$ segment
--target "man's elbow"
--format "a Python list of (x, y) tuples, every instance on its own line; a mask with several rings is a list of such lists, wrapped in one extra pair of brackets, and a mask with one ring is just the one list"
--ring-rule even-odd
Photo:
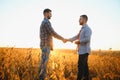
[(90, 42), (90, 39), (84, 39), (80, 41), (81, 45), (82, 43), (85, 44), (87, 43)]

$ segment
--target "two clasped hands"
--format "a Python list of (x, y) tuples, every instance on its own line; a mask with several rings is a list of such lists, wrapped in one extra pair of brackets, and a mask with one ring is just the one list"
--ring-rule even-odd
[[(69, 42), (73, 43), (74, 42), (69, 39), (65, 39), (64, 38), (63, 43)], [(80, 45), (80, 41), (78, 40), (77, 39), (74, 43), (78, 45), (79, 43)]]

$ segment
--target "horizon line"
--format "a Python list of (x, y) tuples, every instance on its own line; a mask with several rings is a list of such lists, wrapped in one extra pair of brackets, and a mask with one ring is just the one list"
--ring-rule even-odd
[[(4, 47), (0, 46), (0, 48), (18, 48), (23, 49), (21, 48), (26, 49), (30, 49), (28, 48), (35, 49), (41, 49), (38, 47), (22, 47), (10, 46), (2, 46)], [(119, 49), (114, 49), (110, 48), (108, 49), (91, 49), (91, 51), (101, 51), (99, 50), (104, 51), (120, 51)], [(77, 50), (74, 48), (54, 48), (54, 50), (58, 49), (62, 49), (63, 51), (63, 49), (72, 50)]]

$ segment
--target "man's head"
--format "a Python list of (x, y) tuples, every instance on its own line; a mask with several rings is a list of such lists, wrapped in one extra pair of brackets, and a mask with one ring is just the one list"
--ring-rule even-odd
[(88, 19), (87, 15), (81, 15), (79, 20), (79, 24), (82, 25), (86, 24), (88, 20)]
[(51, 12), (53, 12), (49, 9), (45, 9), (43, 12), (45, 18), (50, 19), (52, 16)]

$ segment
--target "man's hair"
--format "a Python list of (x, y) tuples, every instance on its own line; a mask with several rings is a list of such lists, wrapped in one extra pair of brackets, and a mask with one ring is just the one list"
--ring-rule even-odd
[(47, 8), (48, 9), (44, 9), (43, 14), (51, 12), (51, 10)]
[(87, 22), (88, 20), (88, 19), (87, 15), (81, 15), (80, 17), (84, 18)]

